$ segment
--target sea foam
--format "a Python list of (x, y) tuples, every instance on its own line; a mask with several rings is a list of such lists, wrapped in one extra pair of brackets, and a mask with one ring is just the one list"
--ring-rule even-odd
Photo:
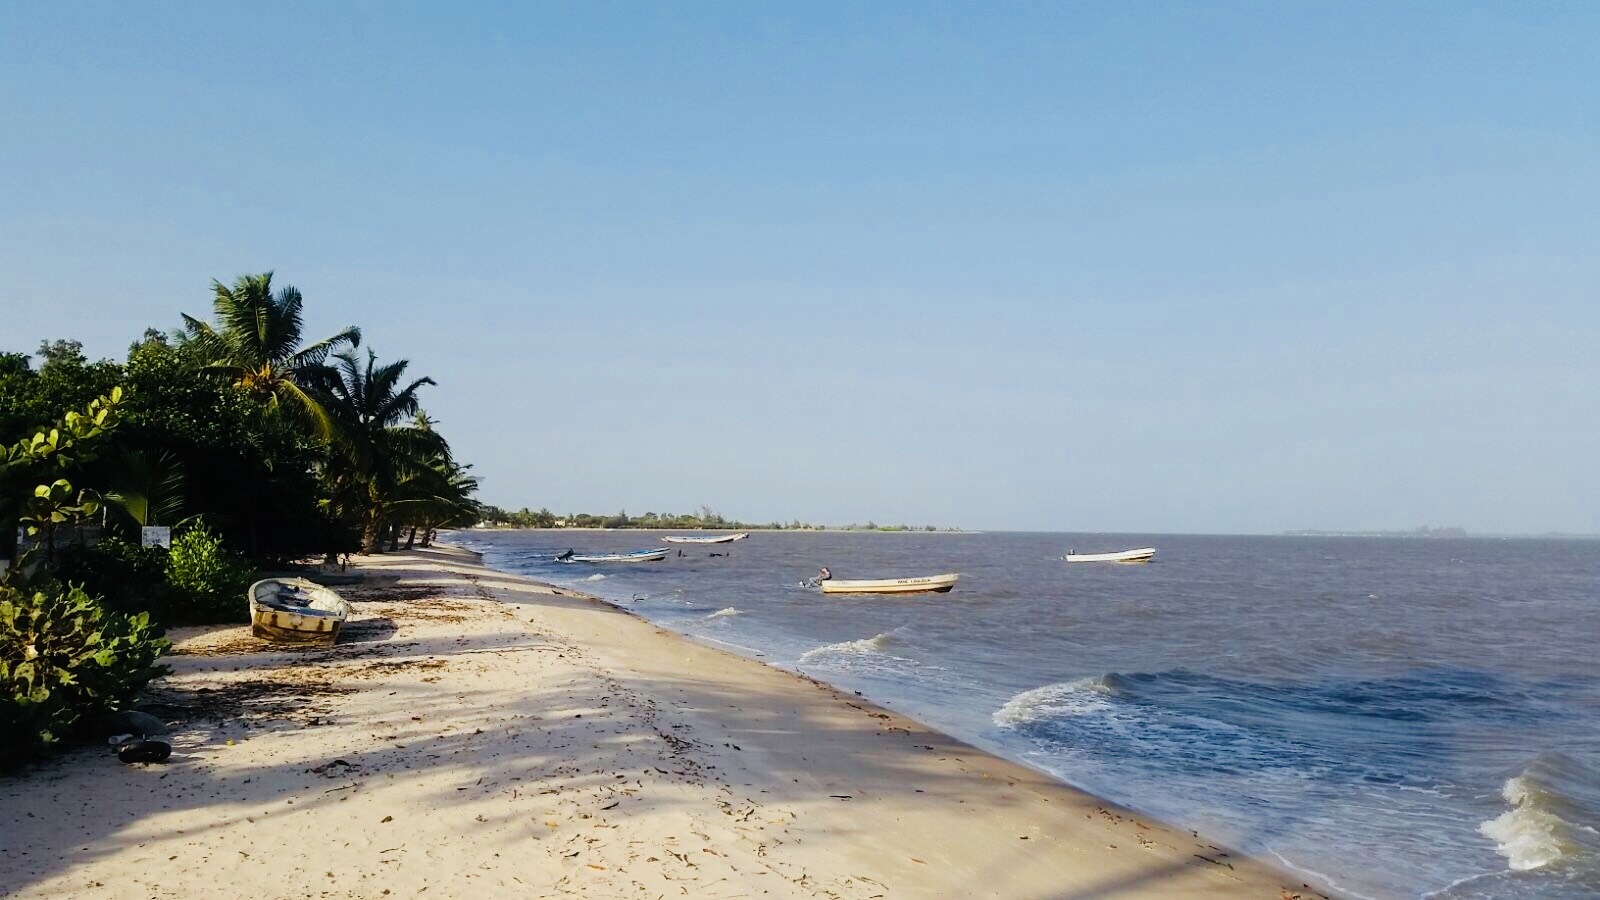
[(1106, 676), (1094, 676), (1044, 686), (1016, 694), (992, 714), (992, 720), (997, 727), (1012, 729), (1022, 727), (1066, 716), (1078, 716), (1094, 714), (1112, 708), (1111, 696), (1115, 689)]
[(597, 582), (605, 579), (609, 576), (599, 573), (594, 573), (580, 580), (586, 582)]
[(743, 611), (735, 607), (727, 607), (710, 614), (705, 617), (709, 620), (727, 618), (735, 616), (742, 615)]
[(909, 661), (886, 653), (886, 649), (895, 641), (892, 633), (881, 633), (871, 638), (824, 645), (812, 649), (802, 654), (798, 661), (802, 664), (814, 664), (839, 661), (855, 658), (879, 657), (890, 660)]
[(1507, 859), (1509, 868), (1519, 871), (1543, 868), (1555, 864), (1572, 864), (1600, 853), (1600, 830), (1583, 821), (1586, 811), (1576, 797), (1566, 796), (1548, 782), (1560, 780), (1584, 768), (1572, 760), (1552, 754), (1550, 759), (1543, 759), (1506, 781), (1501, 795), (1511, 808), (1499, 816), (1480, 824), (1478, 832), (1496, 842), (1496, 851)]

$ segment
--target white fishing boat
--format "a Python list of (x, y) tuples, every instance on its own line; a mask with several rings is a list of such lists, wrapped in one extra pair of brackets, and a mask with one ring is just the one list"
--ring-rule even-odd
[(592, 564), (615, 563), (636, 563), (660, 561), (665, 559), (668, 553), (667, 547), (621, 553), (615, 553), (563, 555), (557, 557), (557, 561), (571, 563), (588, 563)]
[(1156, 549), (1151, 547), (1112, 552), (1085, 554), (1069, 553), (1062, 558), (1069, 562), (1103, 562), (1126, 563), (1145, 563), (1150, 561), (1156, 553)]
[(737, 534), (705, 536), (662, 536), (662, 541), (670, 543), (687, 544), (717, 544), (741, 541), (749, 537), (748, 533), (741, 532)]
[(820, 585), (824, 593), (864, 593), (889, 594), (934, 592), (943, 593), (951, 590), (960, 577), (956, 572), (940, 575), (878, 580), (822, 580)]
[(290, 643), (334, 643), (351, 612), (351, 607), (338, 593), (329, 588), (301, 578), (269, 578), (253, 583), (248, 592), (253, 635), (267, 640)]

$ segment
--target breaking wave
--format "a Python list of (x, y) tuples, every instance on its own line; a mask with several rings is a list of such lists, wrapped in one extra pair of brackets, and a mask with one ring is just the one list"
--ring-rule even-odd
[(609, 576), (600, 573), (596, 573), (579, 580), (586, 582), (597, 582), (605, 579)]
[(918, 666), (917, 660), (893, 654), (890, 649), (899, 642), (897, 630), (878, 634), (870, 638), (823, 645), (804, 652), (797, 661), (801, 665), (820, 666), (864, 672), (880, 672), (897, 671), (903, 673), (906, 666)]
[(1063, 717), (1078, 716), (1101, 712), (1111, 708), (1111, 696), (1115, 689), (1110, 679), (1115, 676), (1100, 676), (1053, 684), (1019, 693), (1011, 698), (991, 716), (996, 727), (1018, 729)]
[(839, 657), (885, 655), (884, 651), (892, 642), (893, 638), (887, 633), (881, 633), (871, 638), (824, 645), (811, 649), (800, 656), (799, 662), (803, 664), (811, 664)]
[(1600, 775), (1570, 757), (1554, 753), (1541, 756), (1521, 772), (1505, 782), (1501, 793), (1510, 810), (1479, 825), (1479, 833), (1496, 842), (1496, 851), (1506, 858), (1510, 869), (1519, 871), (1600, 861), (1600, 810), (1589, 808), (1583, 795), (1600, 789)]
[(743, 611), (735, 607), (730, 606), (712, 613), (705, 617), (709, 620), (727, 618), (735, 616), (742, 615)]

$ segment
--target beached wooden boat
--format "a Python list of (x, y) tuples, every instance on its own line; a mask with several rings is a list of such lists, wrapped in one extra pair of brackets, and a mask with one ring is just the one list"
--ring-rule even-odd
[(573, 563), (589, 563), (593, 564), (610, 563), (636, 563), (660, 561), (665, 559), (668, 552), (667, 547), (621, 553), (585, 554), (557, 557), (558, 561)]
[(707, 536), (664, 536), (662, 540), (669, 543), (692, 544), (715, 544), (736, 542), (748, 538), (748, 533), (741, 532), (735, 534)]
[(351, 611), (349, 605), (336, 591), (302, 578), (268, 578), (256, 582), (250, 588), (248, 594), (253, 634), (260, 638), (280, 642), (333, 644)]
[(942, 593), (950, 591), (959, 579), (959, 574), (949, 573), (939, 575), (893, 579), (867, 580), (824, 580), (819, 583), (824, 593), (865, 593), (888, 594), (934, 592)]
[(1145, 563), (1150, 561), (1156, 553), (1156, 549), (1148, 547), (1115, 552), (1084, 554), (1070, 553), (1062, 558), (1069, 562), (1104, 562), (1127, 563)]

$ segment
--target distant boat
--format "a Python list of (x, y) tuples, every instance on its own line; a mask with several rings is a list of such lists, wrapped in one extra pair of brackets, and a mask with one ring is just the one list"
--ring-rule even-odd
[(950, 591), (959, 579), (959, 574), (950, 573), (938, 575), (893, 579), (869, 580), (824, 580), (819, 583), (824, 593), (882, 593), (886, 594), (934, 592), (942, 593)]
[(269, 578), (253, 583), (248, 592), (253, 635), (273, 642), (333, 644), (351, 611), (349, 604), (335, 591), (302, 578)]
[(573, 563), (589, 563), (593, 564), (608, 563), (637, 563), (659, 561), (664, 560), (668, 552), (667, 547), (621, 553), (589, 554), (556, 557), (558, 561)]
[(1156, 549), (1150, 547), (1114, 552), (1086, 554), (1070, 553), (1063, 557), (1066, 562), (1106, 562), (1129, 563), (1145, 563), (1150, 561), (1156, 553)]
[(737, 534), (705, 536), (664, 536), (661, 540), (669, 543), (692, 544), (712, 544), (729, 543), (743, 540), (749, 537), (748, 533), (741, 532)]

